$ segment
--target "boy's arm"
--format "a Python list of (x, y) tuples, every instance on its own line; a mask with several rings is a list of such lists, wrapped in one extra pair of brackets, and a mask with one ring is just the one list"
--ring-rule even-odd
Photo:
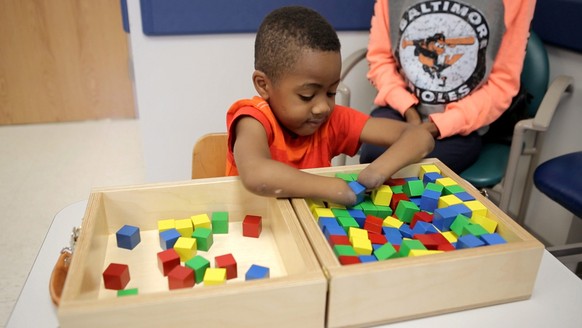
[(390, 147), (383, 154), (361, 171), (358, 177), (358, 181), (369, 189), (374, 189), (381, 185), (396, 172), (405, 166), (417, 162), (426, 156), (434, 148), (434, 138), (426, 129), (419, 125), (414, 125), (394, 120), (383, 118), (377, 118), (371, 117), (367, 122), (361, 134), (361, 142)]
[(322, 176), (307, 173), (272, 159), (270, 154), (267, 137), (263, 126), (256, 119), (249, 117), (243, 117), (238, 120), (236, 127), (236, 136), (233, 147), (235, 160), (242, 183), (251, 192), (263, 196), (282, 198), (295, 197), (322, 199), (346, 205), (354, 204), (356, 200), (356, 195), (342, 179)]

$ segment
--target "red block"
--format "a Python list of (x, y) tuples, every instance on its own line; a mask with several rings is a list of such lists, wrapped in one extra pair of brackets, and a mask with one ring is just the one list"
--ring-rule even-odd
[(122, 290), (126, 287), (130, 280), (130, 275), (128, 265), (115, 263), (111, 263), (106, 269), (103, 273), (104, 284), (106, 289)]
[(193, 270), (187, 267), (181, 266), (180, 265), (173, 268), (167, 275), (168, 279), (168, 285), (170, 290), (177, 289), (186, 288), (190, 288), (195, 285), (194, 272)]
[(347, 265), (352, 264), (361, 263), (360, 259), (356, 256), (347, 256), (343, 255), (338, 257), (339, 260), (342, 265)]
[(244, 219), (242, 224), (243, 226), (243, 236), (250, 237), (258, 238), (262, 230), (262, 220), (261, 216), (250, 215), (246, 215)]
[(394, 212), (395, 211), (400, 200), (409, 200), (408, 196), (406, 194), (402, 193), (397, 193), (399, 194), (393, 194), (390, 205), (390, 206)]
[(420, 212), (416, 212), (413, 216), (410, 225), (411, 228), (415, 228), (414, 227), (417, 221), (423, 221), (428, 223), (432, 223), (433, 217), (433, 215), (427, 212), (422, 211), (418, 211)]
[(175, 267), (180, 265), (180, 259), (179, 254), (172, 248), (157, 253), (158, 262), (158, 266), (163, 275), (167, 276), (170, 271)]
[(365, 220), (364, 222), (364, 226), (363, 228), (369, 232), (375, 233), (377, 234), (381, 234), (382, 232), (383, 219), (380, 218), (372, 215), (367, 215)]
[(215, 257), (215, 267), (218, 268), (225, 268), (226, 270), (227, 280), (237, 278), (237, 263), (232, 254), (229, 253), (224, 255), (218, 256)]
[(368, 237), (372, 244), (377, 244), (382, 245), (387, 243), (387, 240), (385, 236), (380, 234), (372, 233), (368, 233)]
[(391, 178), (387, 180), (385, 184), (386, 184), (390, 186), (397, 186), (406, 184), (406, 180), (402, 178)]
[(336, 245), (351, 245), (348, 236), (342, 235), (330, 235), (329, 240), (329, 242), (332, 247)]
[[(425, 247), (430, 250), (450, 250), (454, 250), (454, 248), (446, 238), (440, 234), (417, 234), (412, 237), (422, 242)], [(441, 248), (442, 245), (442, 249)]]

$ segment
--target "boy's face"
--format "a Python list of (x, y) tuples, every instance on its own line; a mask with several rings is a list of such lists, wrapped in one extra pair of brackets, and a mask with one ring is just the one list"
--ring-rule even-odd
[(335, 97), (340, 78), (341, 66), (341, 57), (339, 52), (307, 50), (301, 52), (295, 65), (281, 76), (275, 84), (271, 84), (267, 92), (269, 105), (279, 121), (285, 128), (299, 136), (306, 136), (315, 133), (328, 118), (335, 105)]

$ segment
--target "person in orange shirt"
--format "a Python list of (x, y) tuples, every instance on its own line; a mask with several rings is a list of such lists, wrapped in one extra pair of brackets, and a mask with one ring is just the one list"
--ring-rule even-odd
[[(388, 118), (422, 126), (431, 132), (436, 141), (434, 149), (428, 156), (437, 158), (459, 174), (477, 160), (481, 147), (481, 136), (487, 132), (489, 124), (498, 119), (510, 105), (520, 88), (520, 75), (523, 65), (530, 26), (535, 7), (535, 0), (458, 0), (454, 1), (402, 0), (396, 1), (378, 0), (375, 4), (371, 25), (367, 57), (369, 64), (368, 78), (378, 91), (374, 102), (377, 108), (372, 111), (371, 116)], [(361, 149), (361, 163), (370, 162), (385, 152), (385, 148), (365, 143)]]
[(342, 153), (352, 156), (357, 152), (362, 141), (376, 145), (390, 146), (386, 152), (359, 173), (358, 182), (369, 189), (377, 188), (402, 167), (418, 161), (432, 150), (434, 143), (433, 138), (426, 130), (414, 125), (381, 118), (372, 118), (354, 109), (335, 105), (335, 95), (340, 79), (341, 64), (340, 43), (335, 30), (320, 14), (308, 8), (293, 6), (274, 10), (264, 19), (257, 33), (255, 43), (255, 69), (252, 78), (258, 97), (236, 101), (227, 112), (228, 147), (226, 175), (239, 175), (244, 186), (250, 191), (258, 195), (282, 198), (301, 197), (328, 200), (339, 204), (350, 205), (356, 203), (356, 195), (343, 179), (306, 173), (300, 169), (330, 166), (332, 158)]

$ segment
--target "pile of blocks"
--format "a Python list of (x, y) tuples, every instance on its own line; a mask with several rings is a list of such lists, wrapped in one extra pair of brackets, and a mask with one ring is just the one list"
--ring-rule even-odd
[(489, 217), (488, 208), (473, 197), (450, 177), (444, 177), (436, 165), (421, 165), (418, 176), (388, 180), (384, 185), (370, 192), (357, 182), (357, 174), (335, 174), (347, 182), (358, 197), (358, 205), (348, 208), (340, 205), (322, 201), (307, 200), (309, 207), (324, 235), (341, 263), (348, 264), (385, 260), (402, 257), (419, 256), (476, 247), (506, 243), (503, 237), (497, 233), (497, 221)]
[[(208, 252), (214, 243), (214, 234), (229, 234), (229, 217), (228, 212), (213, 212), (210, 216), (206, 214), (199, 214), (183, 219), (163, 219), (158, 221), (159, 244), (162, 251), (157, 253), (158, 268), (162, 275), (168, 278), (168, 289), (190, 288), (197, 284), (202, 283), (207, 286), (224, 284), (228, 280), (238, 278), (237, 262), (232, 253), (215, 256), (213, 267), (208, 259), (198, 253), (198, 251)], [(130, 280), (129, 265), (118, 263), (110, 263), (103, 274), (105, 288), (119, 291), (117, 296), (135, 295), (139, 292), (137, 288), (125, 289)], [(141, 242), (140, 231), (139, 227), (125, 225), (116, 232), (117, 247), (132, 250)], [(242, 223), (242, 234), (246, 237), (259, 238), (262, 230), (262, 216), (246, 215)], [(269, 278), (269, 268), (254, 264), (246, 271), (245, 280)]]

